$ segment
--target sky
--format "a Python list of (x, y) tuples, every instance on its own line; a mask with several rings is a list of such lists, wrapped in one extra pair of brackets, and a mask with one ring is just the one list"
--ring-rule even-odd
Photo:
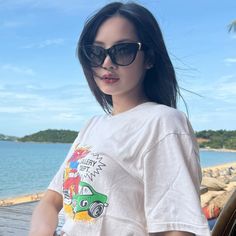
[[(0, 0), (0, 133), (19, 137), (48, 129), (67, 129), (79, 131), (92, 116), (104, 113), (89, 90), (76, 54), (76, 45), (86, 19), (103, 6), (112, 1), (104, 0), (100, 1), (90, 0)], [(236, 130), (236, 33), (228, 32), (228, 24), (236, 19), (236, 0), (219, 1), (211, 0), (175, 0), (137, 0), (136, 2), (148, 8), (155, 16), (161, 28), (168, 51), (175, 68), (178, 81), (182, 90), (182, 94), (188, 106), (189, 119), (195, 131), (209, 129), (217, 130), (221, 129)], [(183, 102), (179, 101), (179, 109), (186, 112)]]

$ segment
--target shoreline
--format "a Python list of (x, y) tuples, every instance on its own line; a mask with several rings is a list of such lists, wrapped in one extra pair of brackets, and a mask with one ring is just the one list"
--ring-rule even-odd
[[(64, 142), (55, 142), (51, 141), (49, 142), (47, 141), (43, 142), (39, 141), (41, 142), (35, 141), (28, 141), (12, 140), (7, 140), (1, 139), (0, 141), (7, 142), (25, 143), (30, 143), (47, 144), (72, 144), (73, 142), (72, 143)], [(214, 148), (207, 147), (203, 148), (199, 148), (200, 151), (207, 151), (224, 152), (236, 152), (236, 149), (232, 149), (220, 148)], [(199, 142), (198, 144), (200, 144)]]
[(38, 201), (44, 196), (44, 192), (38, 192), (38, 193), (23, 195), (12, 197), (11, 197), (0, 199), (0, 207), (9, 206), (25, 203), (34, 202)]
[(236, 149), (227, 149), (223, 148), (219, 149), (209, 148), (199, 148), (200, 151), (206, 151), (221, 152), (234, 152), (232, 153), (236, 152)]
[(236, 168), (236, 162), (229, 162), (231, 163), (226, 163), (213, 166), (207, 167), (203, 167), (202, 170), (203, 171), (209, 170), (210, 169), (214, 171), (214, 170), (219, 169), (223, 169), (227, 168), (232, 167)]
[[(16, 196), (0, 199), (0, 207), (15, 205), (19, 204), (32, 202), (39, 201), (44, 196), (44, 192), (39, 192), (37, 193), (24, 195)], [(217, 165), (208, 167), (203, 167), (201, 172), (206, 171), (211, 169), (213, 171), (221, 169), (225, 169), (227, 168), (232, 167), (236, 169), (236, 162), (232, 162), (230, 163), (221, 164)]]

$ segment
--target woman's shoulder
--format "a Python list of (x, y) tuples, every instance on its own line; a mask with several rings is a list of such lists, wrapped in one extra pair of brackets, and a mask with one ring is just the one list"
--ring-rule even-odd
[(160, 104), (152, 103), (151, 102), (147, 108), (147, 111), (145, 111), (149, 114), (148, 116), (153, 119), (170, 120), (184, 120), (184, 122), (187, 118), (184, 112), (181, 111), (175, 108)]
[(191, 133), (193, 132), (192, 127), (185, 113), (179, 110), (165, 105), (157, 104), (152, 104), (148, 110), (148, 115), (150, 122), (156, 126), (158, 130), (161, 130), (166, 132), (167, 133)]

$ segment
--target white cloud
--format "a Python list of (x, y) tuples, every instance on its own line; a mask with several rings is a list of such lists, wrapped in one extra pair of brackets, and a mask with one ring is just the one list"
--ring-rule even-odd
[(236, 63), (236, 58), (228, 58), (224, 59), (224, 62), (227, 64), (225, 65), (230, 65)]
[[(236, 73), (228, 74), (223, 75), (218, 78), (212, 77), (202, 77), (195, 79), (190, 79), (189, 83), (185, 83), (182, 87), (194, 92), (193, 93), (189, 92), (183, 90), (182, 92), (183, 96), (187, 103), (190, 101), (192, 104), (194, 100), (194, 106), (196, 110), (199, 106), (206, 107), (210, 110), (214, 108), (223, 106), (227, 107), (231, 107), (233, 104), (236, 108)], [(207, 109), (205, 112), (208, 113)]]
[(65, 113), (60, 113), (53, 116), (52, 117), (53, 120), (58, 121), (73, 121), (71, 120), (75, 121), (79, 121), (84, 120), (84, 117), (75, 112), (74, 113), (72, 112), (65, 112), (67, 113), (63, 112)]
[(58, 46), (63, 44), (65, 40), (61, 38), (58, 38), (54, 39), (48, 39), (41, 42), (29, 44), (22, 47), (23, 48), (27, 49), (36, 48), (45, 48), (51, 46)]
[(16, 73), (17, 74), (25, 75), (30, 76), (34, 76), (35, 74), (34, 70), (30, 68), (16, 66), (11, 64), (5, 64), (1, 66), (0, 65), (0, 69), (3, 70)]
[(0, 89), (0, 100), (2, 101), (0, 107), (0, 112), (2, 113), (6, 112), (11, 113), (21, 112), (34, 113), (40, 113), (47, 117), (51, 117), (51, 119), (55, 119), (56, 116), (57, 119), (72, 120), (76, 119), (80, 116), (83, 116), (89, 113), (96, 113), (102, 110), (97, 104), (89, 89), (85, 89), (84, 84), (80, 85), (79, 84), (54, 88), (43, 88), (32, 84), (23, 85), (25, 84), (17, 84), (15, 85), (6, 85)]
[(104, 113), (97, 103), (89, 90), (85, 84), (85, 81), (84, 83), (50, 88), (44, 88), (35, 84), (25, 84), (21, 83), (10, 85), (10, 84), (1, 86), (0, 91), (0, 130), (4, 133), (9, 133), (22, 136), (28, 133), (33, 133), (33, 131), (42, 130), (50, 128), (78, 130), (94, 115)]
[(235, 117), (236, 111), (234, 110), (226, 109), (228, 110), (220, 111), (216, 111), (212, 110), (207, 112), (199, 112), (192, 114), (191, 119), (191, 121), (195, 130), (211, 129), (215, 130), (224, 129), (232, 130), (234, 126), (235, 121)]

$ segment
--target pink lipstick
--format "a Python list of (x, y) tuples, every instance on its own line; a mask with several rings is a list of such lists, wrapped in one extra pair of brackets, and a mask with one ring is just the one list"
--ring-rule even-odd
[(102, 76), (102, 80), (106, 83), (110, 84), (115, 83), (119, 80), (119, 78), (111, 74), (106, 74)]

